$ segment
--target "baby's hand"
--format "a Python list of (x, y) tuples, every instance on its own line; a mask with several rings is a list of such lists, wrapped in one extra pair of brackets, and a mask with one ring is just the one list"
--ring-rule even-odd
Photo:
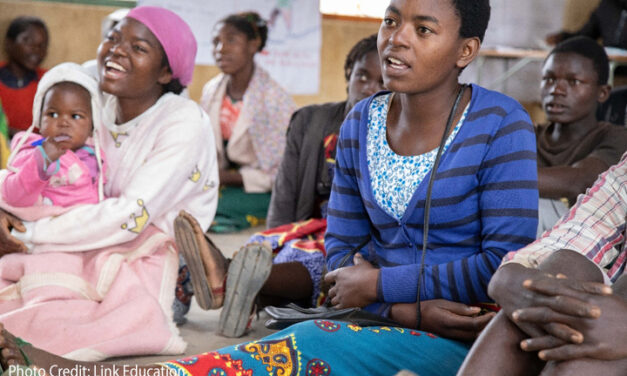
[(70, 137), (65, 135), (61, 135), (59, 136), (45, 138), (42, 145), (50, 161), (53, 162), (55, 161), (66, 152), (70, 145), (62, 141), (66, 141), (70, 139)]

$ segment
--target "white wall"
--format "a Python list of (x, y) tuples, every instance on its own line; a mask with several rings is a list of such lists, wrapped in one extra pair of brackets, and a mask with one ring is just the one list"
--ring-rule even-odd
[[(544, 44), (544, 39), (547, 34), (560, 30), (563, 23), (564, 7), (567, 0), (491, 0), (492, 13), (490, 23), (482, 46), (486, 47), (505, 46), (531, 49), (550, 48)], [(541, 62), (531, 62), (502, 84), (491, 85), (494, 80), (515, 64), (518, 60), (494, 59), (487, 59), (482, 69), (481, 81), (477, 82), (477, 63), (473, 62), (463, 74), (462, 79), (468, 82), (476, 82), (489, 88), (501, 91), (523, 102), (533, 102), (539, 100), (539, 91)]]

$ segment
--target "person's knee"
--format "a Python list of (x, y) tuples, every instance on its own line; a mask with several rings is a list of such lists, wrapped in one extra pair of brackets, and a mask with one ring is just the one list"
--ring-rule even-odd
[(601, 270), (592, 262), (583, 255), (575, 251), (563, 249), (552, 253), (545, 261), (540, 264), (539, 269), (554, 274), (560, 273), (565, 275), (570, 278), (588, 281), (599, 282), (603, 282), (603, 276)]

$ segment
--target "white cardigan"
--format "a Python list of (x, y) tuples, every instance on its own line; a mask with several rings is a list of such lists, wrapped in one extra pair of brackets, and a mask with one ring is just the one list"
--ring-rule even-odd
[(136, 118), (124, 124), (115, 125), (113, 121), (117, 106), (117, 98), (108, 95), (105, 102), (104, 121), (107, 128), (100, 133), (101, 145), (107, 156), (109, 165), (105, 193), (107, 199), (95, 205), (81, 205), (64, 214), (27, 223), (27, 233), (20, 236), (22, 240), (35, 246), (33, 252), (52, 251), (84, 251), (122, 243), (133, 239), (149, 224), (153, 224), (174, 239), (173, 222), (180, 210), (186, 210), (195, 217), (203, 228), (208, 228), (215, 214), (217, 205), (218, 177), (215, 144), (209, 118), (196, 103), (188, 99), (169, 93), (164, 95), (148, 110)]

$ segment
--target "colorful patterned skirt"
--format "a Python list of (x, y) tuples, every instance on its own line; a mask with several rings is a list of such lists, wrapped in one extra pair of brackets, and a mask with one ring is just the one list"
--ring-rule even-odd
[(470, 348), (469, 344), (441, 338), (429, 333), (401, 328), (377, 327), (361, 327), (341, 322), (316, 320), (297, 324), (262, 339), (183, 359), (161, 363), (177, 372), (177, 376), (250, 375), (280, 375), (284, 376), (301, 375), (313, 376), (334, 375), (393, 375), (405, 368), (422, 376), (440, 376), (455, 375)]
[(311, 299), (311, 305), (316, 306), (322, 304), (325, 298), (325, 294), (321, 290), (322, 277), (326, 269), (324, 241), (324, 236), (327, 224), (326, 219), (310, 219), (305, 221), (297, 222), (281, 226), (256, 233), (249, 239), (249, 243), (256, 242), (268, 242), (272, 248), (274, 256), (273, 263), (299, 262), (308, 270), (313, 284), (313, 293)]

